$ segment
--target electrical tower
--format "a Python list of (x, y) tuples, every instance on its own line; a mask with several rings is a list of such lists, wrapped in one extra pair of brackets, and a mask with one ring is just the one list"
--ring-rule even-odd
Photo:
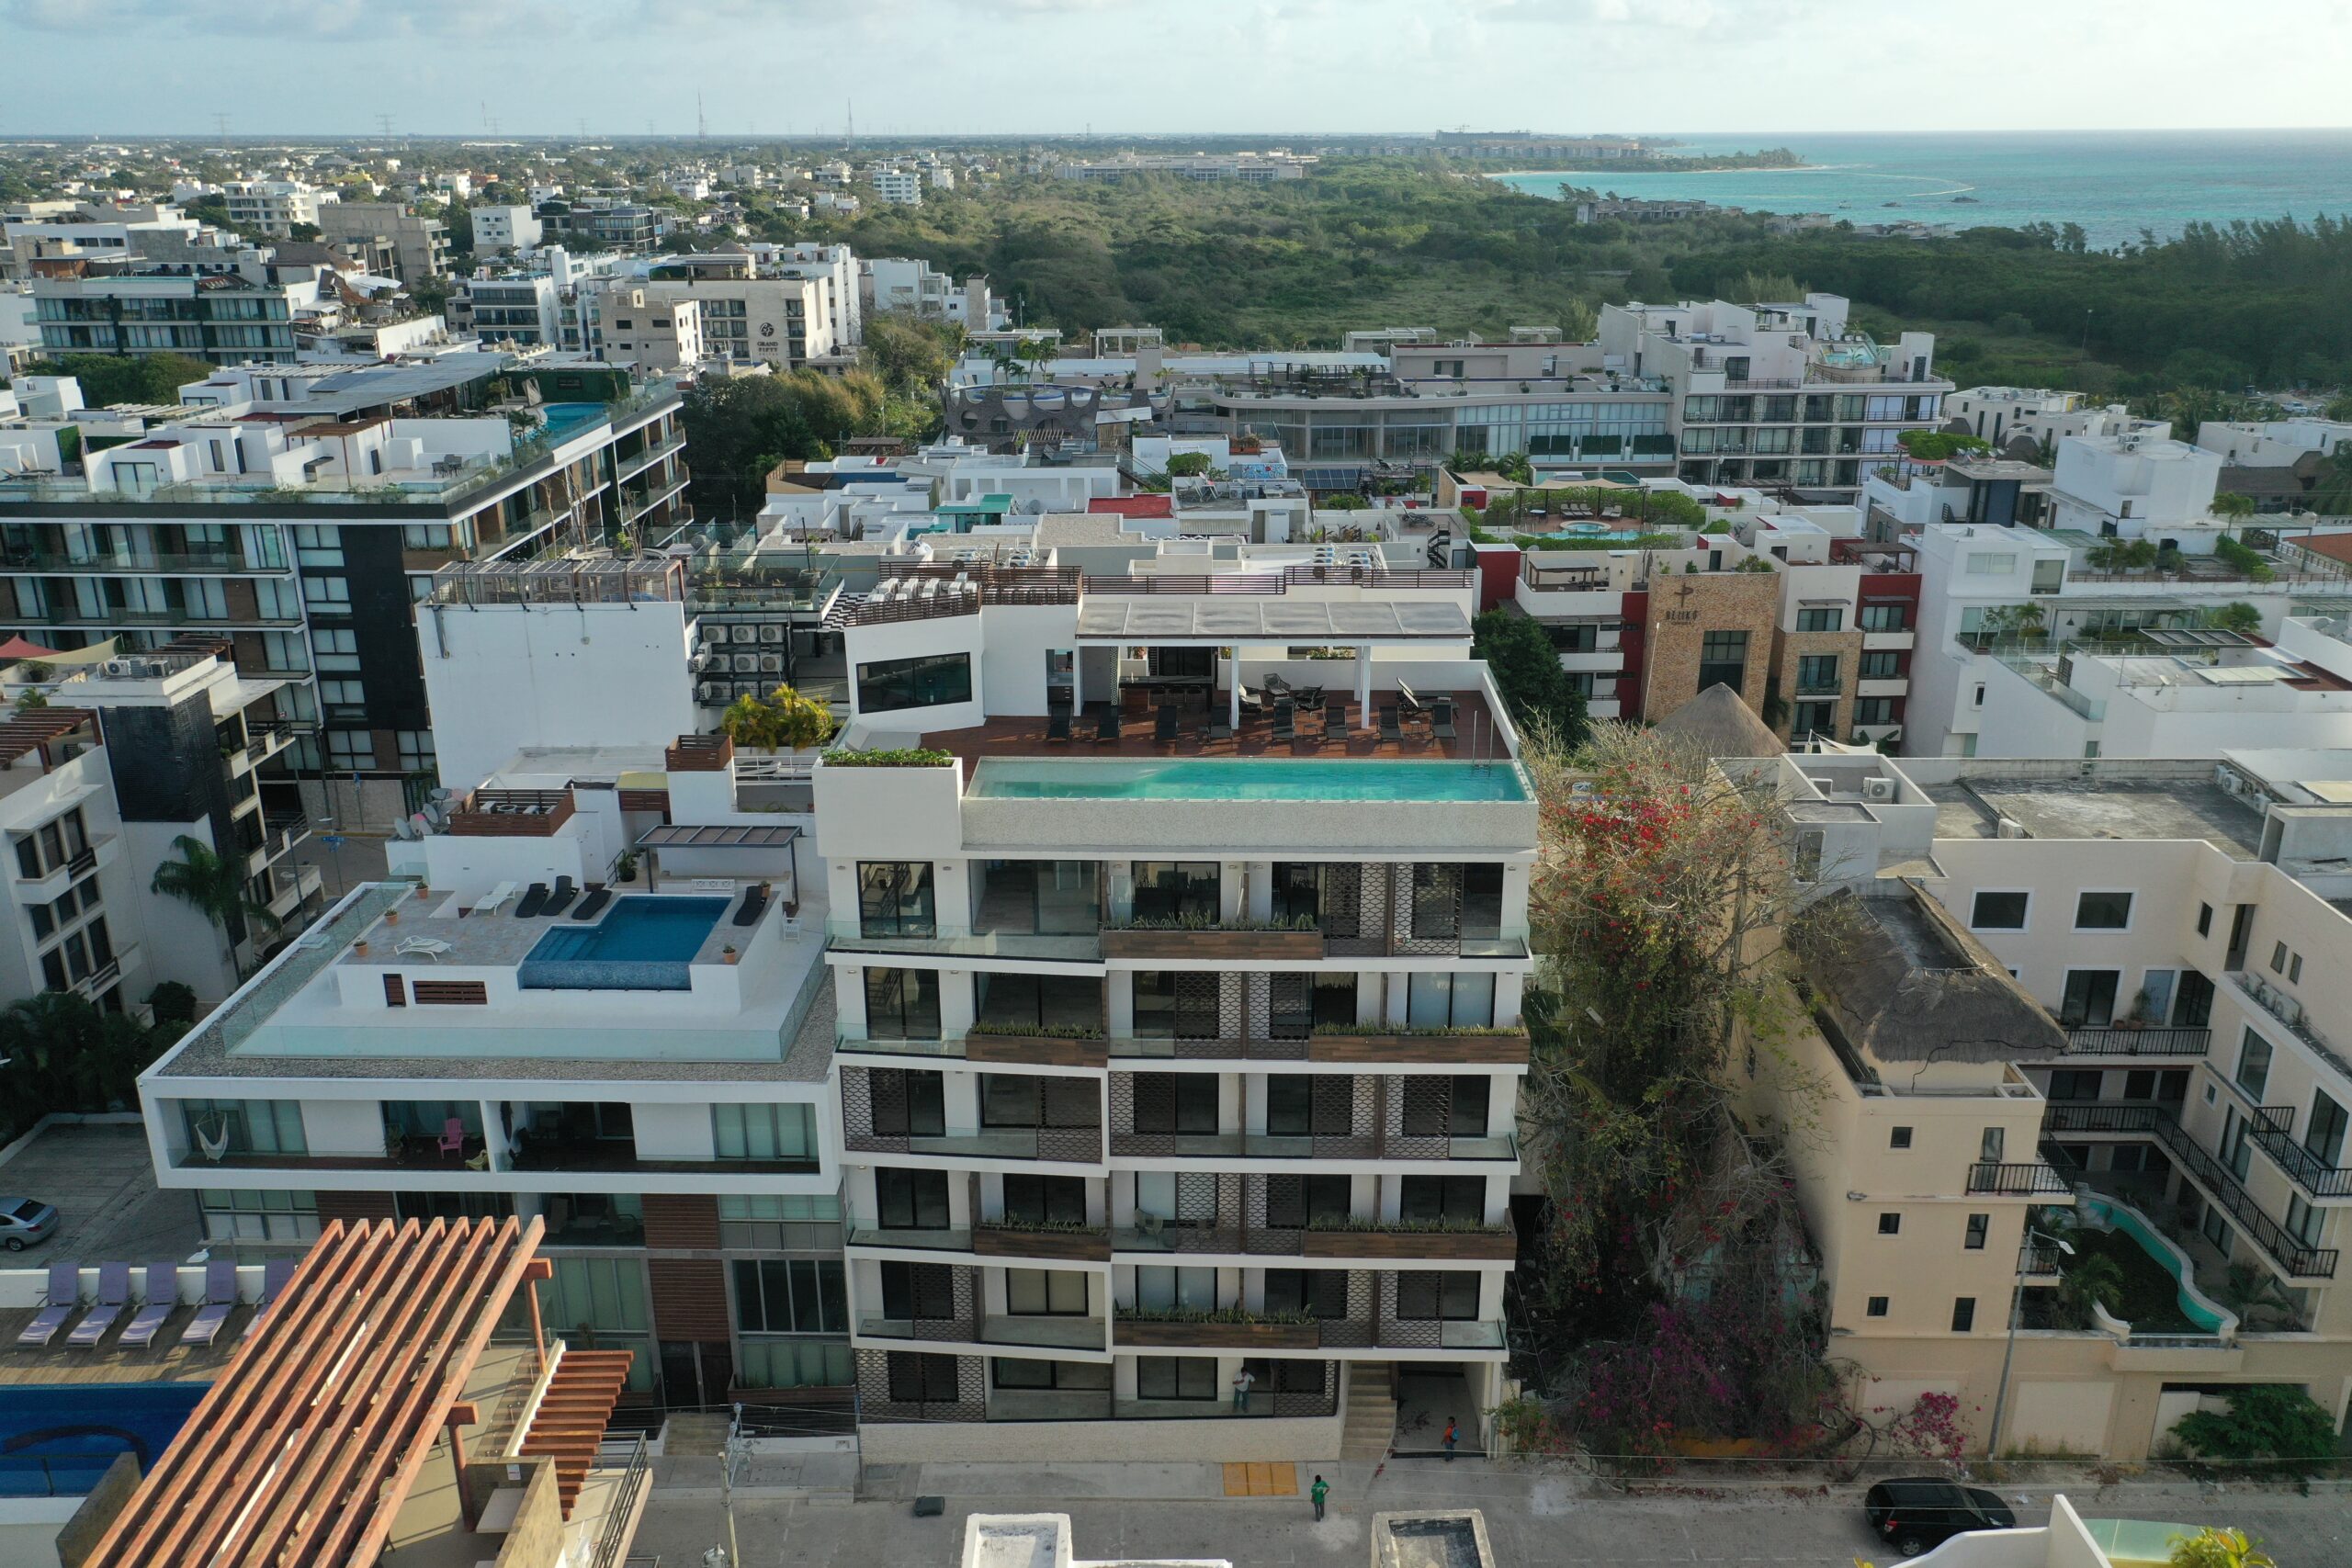
[(698, 141), (707, 142), (708, 134), (707, 118), (705, 114), (703, 96), (698, 91), (697, 97), (696, 136)]
[(215, 112), (212, 117), (217, 136), (225, 141), (229, 135), (229, 118), (226, 113)]

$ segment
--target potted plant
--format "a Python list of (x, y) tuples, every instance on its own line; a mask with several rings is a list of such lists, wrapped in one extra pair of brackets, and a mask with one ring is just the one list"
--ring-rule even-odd
[(637, 874), (637, 855), (633, 850), (624, 850), (616, 860), (614, 873), (616, 880), (623, 884), (633, 884)]
[(740, 960), (738, 951), (731, 943), (723, 947), (722, 955), (724, 963), (729, 965), (736, 965)]
[(364, 936), (355, 942), (353, 949), (356, 955), (365, 957), (369, 952), (369, 943)]

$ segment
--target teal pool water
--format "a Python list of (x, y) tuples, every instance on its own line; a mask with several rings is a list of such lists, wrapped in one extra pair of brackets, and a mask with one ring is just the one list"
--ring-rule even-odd
[(543, 409), (546, 423), (544, 434), (549, 440), (560, 440), (582, 427), (604, 418), (606, 412), (605, 405), (598, 402), (550, 403)]
[(2176, 1301), (2182, 1314), (2205, 1333), (2222, 1333), (2225, 1314), (2193, 1286), (2193, 1268), (2184, 1253), (2150, 1226), (2137, 1212), (2123, 1205), (2086, 1196), (2077, 1201), (2078, 1217), (2088, 1223), (2104, 1223), (2129, 1237), (2180, 1282)]
[(1140, 761), (987, 761), (979, 764), (968, 794), (977, 797), (1004, 799), (1070, 799), (1317, 801), (1518, 802), (1527, 798), (1517, 771), (1510, 764), (1438, 761), (1344, 761), (1274, 758)]

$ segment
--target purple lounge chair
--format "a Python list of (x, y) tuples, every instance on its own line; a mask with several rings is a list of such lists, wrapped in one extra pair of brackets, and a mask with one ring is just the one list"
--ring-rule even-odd
[(69, 1348), (95, 1348), (119, 1318), (129, 1303), (131, 1269), (128, 1262), (101, 1263), (96, 1303), (68, 1335), (66, 1342)]
[(79, 1304), (80, 1268), (76, 1263), (56, 1263), (50, 1266), (49, 1280), (40, 1312), (18, 1335), (17, 1344), (23, 1348), (48, 1348)]
[(180, 1336), (180, 1344), (211, 1345), (238, 1303), (237, 1266), (233, 1259), (214, 1258), (206, 1264), (206, 1287), (204, 1302)]
[(141, 1305), (123, 1330), (118, 1347), (152, 1347), (172, 1313), (179, 1306), (179, 1274), (175, 1263), (153, 1263), (146, 1271), (146, 1286)]
[(262, 1324), (296, 1269), (299, 1259), (288, 1258), (272, 1258), (265, 1263), (263, 1284), (254, 1312), (244, 1331), (249, 1337)]

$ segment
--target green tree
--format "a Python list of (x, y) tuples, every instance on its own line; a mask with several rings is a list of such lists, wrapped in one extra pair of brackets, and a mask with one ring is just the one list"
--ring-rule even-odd
[(2275, 1559), (2260, 1549), (2260, 1542), (2236, 1529), (2206, 1527), (2193, 1536), (2177, 1539), (2168, 1558), (2172, 1568), (2278, 1568)]
[(2111, 1314), (2120, 1306), (2125, 1280), (2120, 1266), (2112, 1258), (2098, 1253), (2081, 1257), (2064, 1270), (2057, 1293), (2063, 1305), (2078, 1325), (2088, 1325), (2094, 1303)]
[(190, 835), (179, 835), (172, 843), (181, 858), (158, 863), (151, 879), (151, 890), (184, 902), (206, 916), (229, 942), (233, 964), (236, 947), (246, 938), (248, 923), (274, 931), (283, 923), (266, 906), (252, 898), (243, 868)]
[(736, 745), (752, 749), (768, 750), (813, 748), (829, 739), (839, 727), (827, 705), (786, 686), (778, 686), (768, 700), (748, 694), (737, 698), (722, 716), (719, 728)]
[(1486, 661), (1514, 724), (1523, 730), (1547, 729), (1567, 747), (1582, 744), (1587, 729), (1586, 703), (1560, 666), (1558, 655), (1542, 627), (1523, 615), (1499, 609), (1479, 615), (1474, 623), (1473, 658)]
[(2218, 491), (2213, 498), (2210, 511), (2216, 516), (2235, 519), (2253, 515), (2257, 508), (2253, 496), (2233, 491)]
[(2245, 635), (2257, 632), (2262, 623), (2261, 611), (2249, 602), (2237, 601), (2209, 610), (2205, 616), (2208, 626)]
[(179, 1033), (175, 1025), (149, 1030), (127, 1014), (104, 1012), (76, 993), (45, 990), (0, 1010), (0, 1130), (12, 1138), (48, 1111), (101, 1111), (137, 1102), (136, 1077)]
[(2231, 1390), (2226, 1412), (2196, 1411), (2180, 1418), (2172, 1430), (2178, 1441), (2199, 1457), (2221, 1460), (2276, 1459), (2296, 1461), (2325, 1459), (2335, 1453), (2335, 1434), (2331, 1416), (2299, 1385), (2251, 1384)]
[(204, 361), (175, 354), (125, 355), (84, 353), (64, 355), (31, 365), (29, 374), (75, 377), (86, 405), (96, 408), (122, 403), (175, 403), (179, 387), (209, 378), (214, 367)]
[(1189, 478), (1207, 475), (1212, 466), (1212, 460), (1207, 454), (1194, 452), (1172, 453), (1167, 462), (1165, 471), (1171, 478)]
[(691, 450), (695, 453), (693, 485), (696, 515), (716, 522), (734, 521), (756, 512), (763, 502), (765, 475), (781, 460), (829, 457), (849, 435), (888, 434), (890, 399), (881, 381), (863, 368), (834, 377), (804, 368), (778, 376), (741, 376), (708, 379), (685, 394), (682, 412)]

